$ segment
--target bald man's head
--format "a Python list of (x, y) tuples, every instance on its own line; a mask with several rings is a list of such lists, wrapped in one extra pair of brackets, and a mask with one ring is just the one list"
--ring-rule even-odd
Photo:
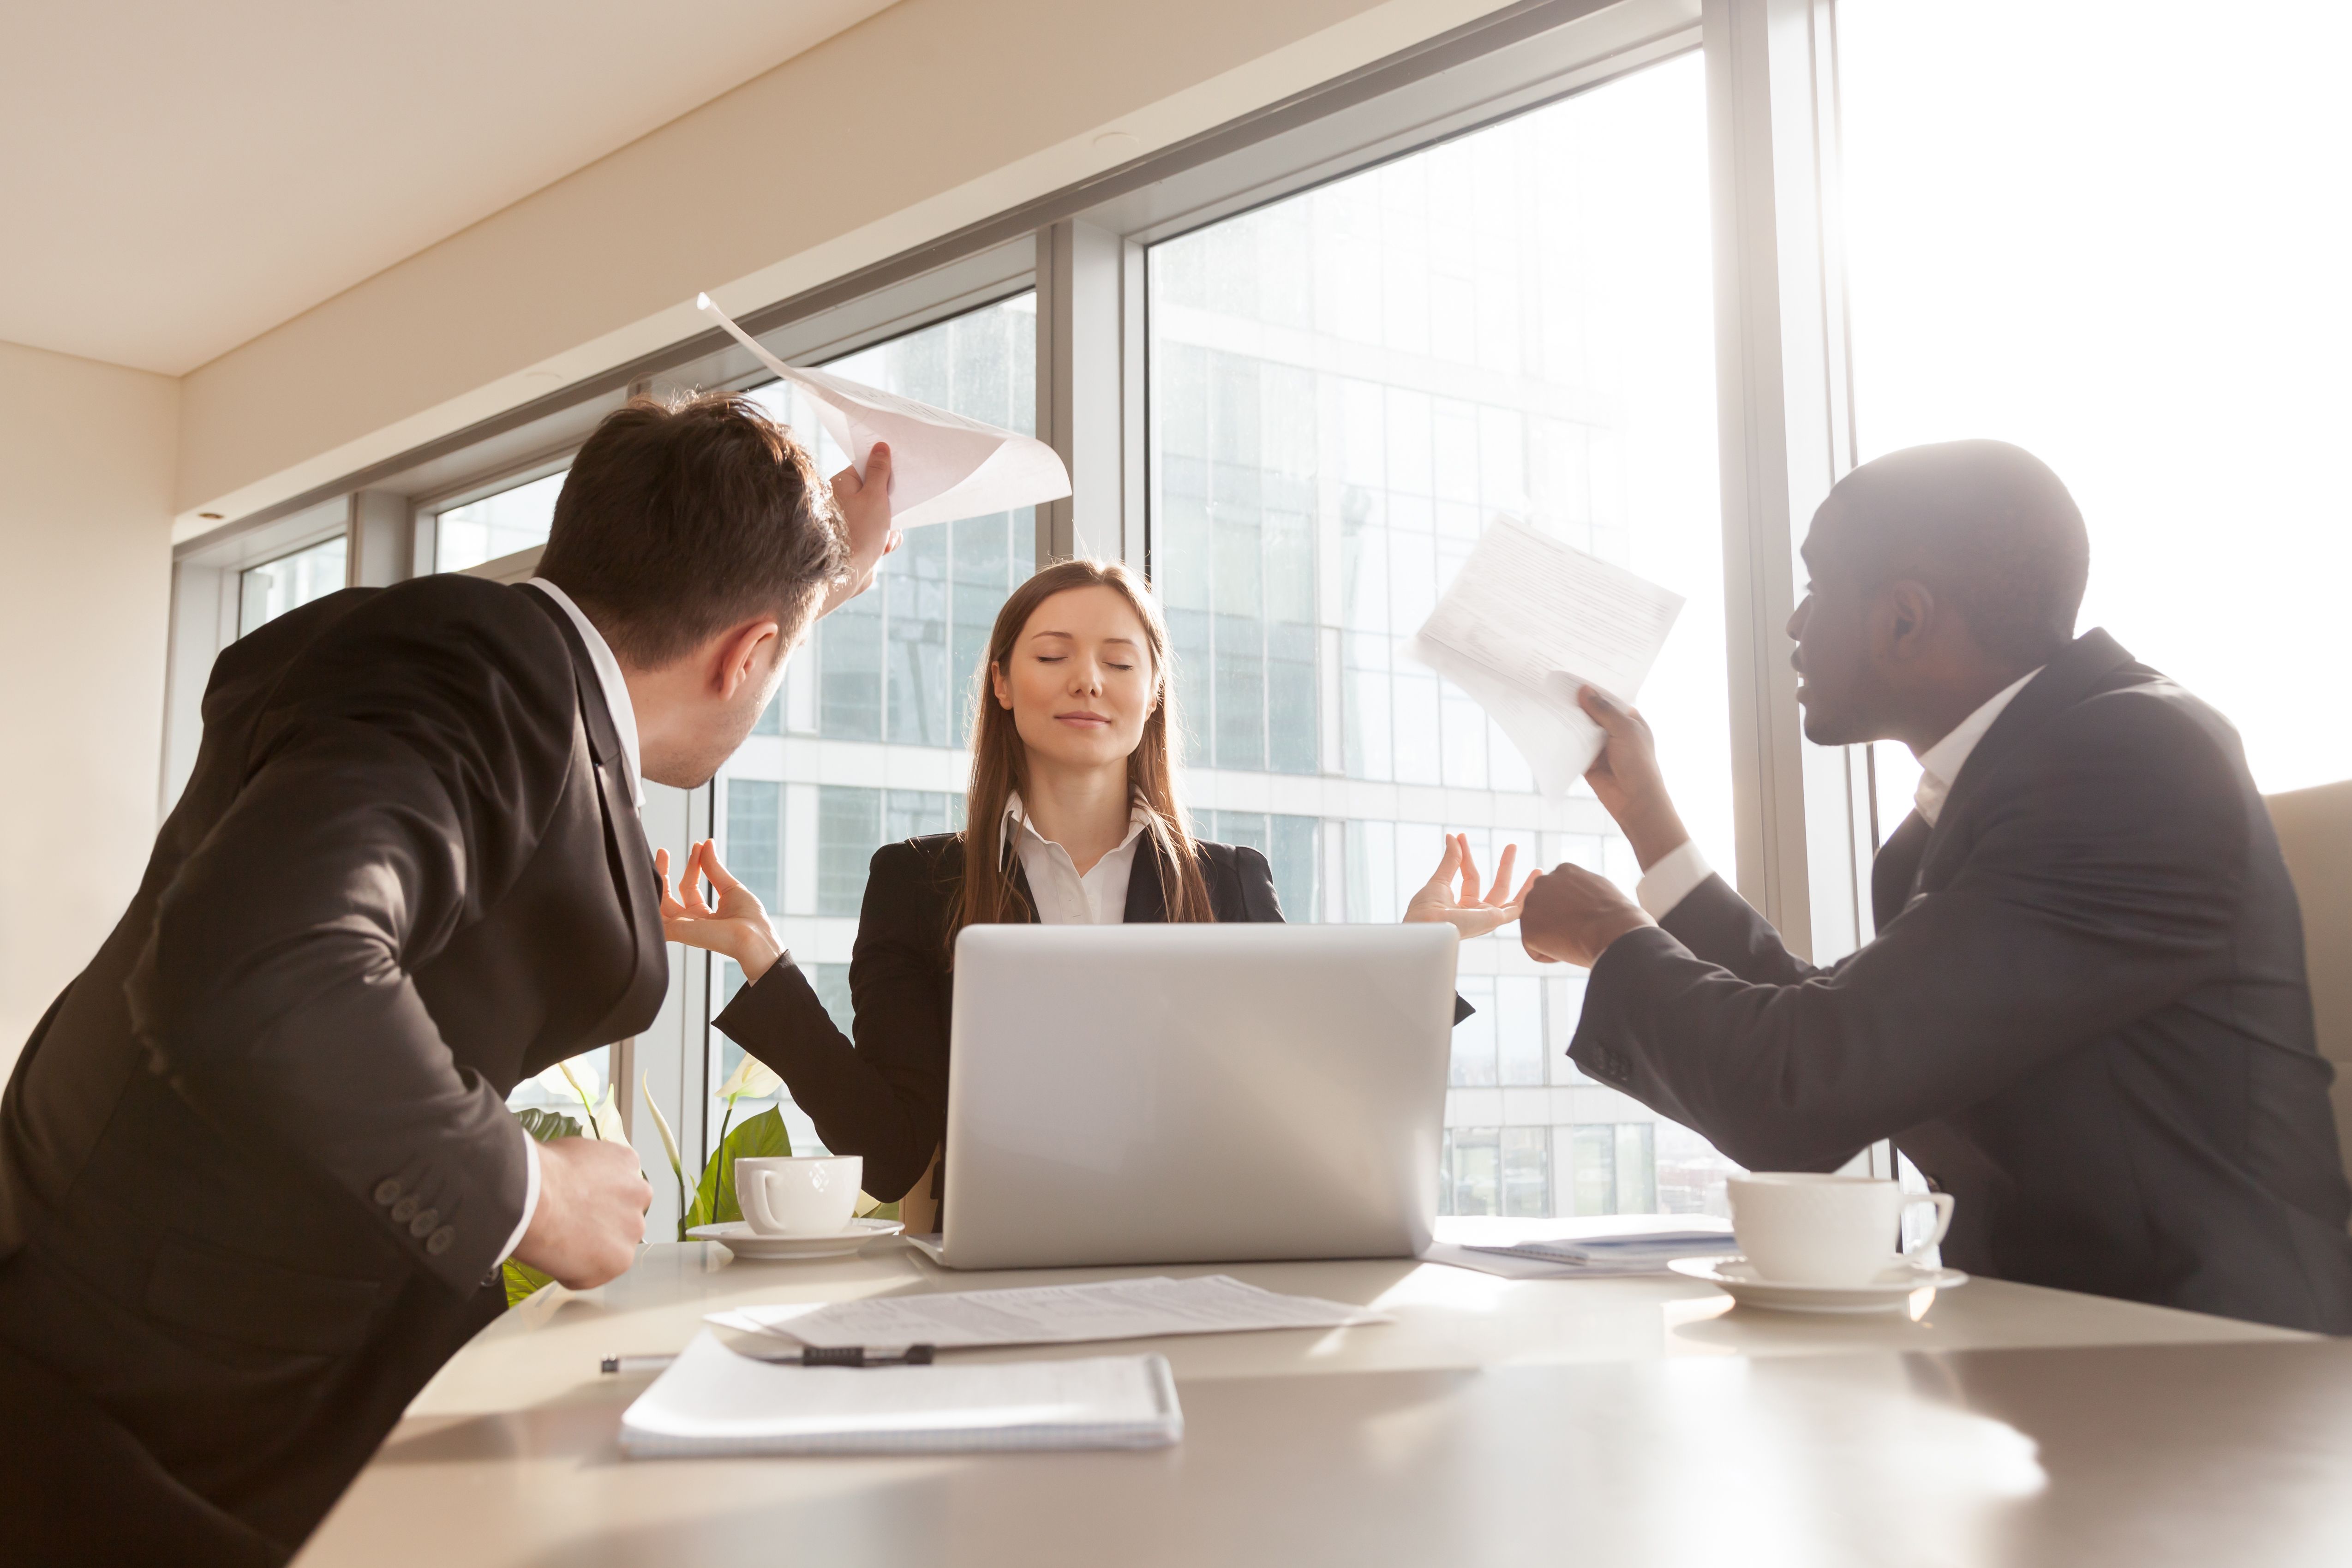
[(2087, 581), (2089, 545), (2081, 513), (2055, 473), (2031, 454), (2003, 442), (1964, 441), (1911, 447), (1865, 464), (1841, 480), (1816, 513), (1803, 552), (1811, 578), (1811, 596), (1792, 620), (1810, 737), (1827, 744), (1926, 733), (1932, 743), (1944, 709), (1990, 681), (1985, 696), (2044, 662), (2070, 641)]

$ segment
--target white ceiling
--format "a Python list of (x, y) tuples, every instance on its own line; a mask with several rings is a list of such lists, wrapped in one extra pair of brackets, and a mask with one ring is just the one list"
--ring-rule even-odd
[(405, 0), (366, 5), (319, 0), (12, 0), (0, 6), (0, 339), (170, 374), (183, 374), (885, 8), (890, 0)]

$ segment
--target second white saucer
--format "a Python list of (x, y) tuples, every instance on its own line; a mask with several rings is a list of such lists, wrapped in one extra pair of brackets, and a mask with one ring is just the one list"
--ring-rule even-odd
[(853, 1252), (875, 1238), (898, 1234), (904, 1227), (898, 1220), (853, 1219), (845, 1231), (824, 1236), (803, 1237), (763, 1235), (742, 1220), (689, 1227), (688, 1235), (698, 1239), (719, 1242), (740, 1258), (761, 1260), (777, 1260), (825, 1258)]
[(1741, 1306), (1811, 1313), (1871, 1314), (1903, 1310), (1918, 1289), (1953, 1289), (1966, 1284), (1970, 1277), (1958, 1269), (1921, 1268), (1906, 1264), (1893, 1266), (1871, 1281), (1854, 1285), (1806, 1285), (1765, 1279), (1742, 1255), (1674, 1259), (1666, 1266), (1675, 1272), (1714, 1285), (1728, 1293)]

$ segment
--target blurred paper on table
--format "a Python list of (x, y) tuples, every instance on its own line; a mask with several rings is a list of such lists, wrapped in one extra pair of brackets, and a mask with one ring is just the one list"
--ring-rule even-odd
[(1588, 683), (1626, 704), (1633, 703), (1684, 603), (1680, 595), (1504, 517), (1495, 520), (1408, 647), (1412, 656), (1460, 688), (1490, 714), (1528, 761), (1541, 791), (1564, 795), (1598, 756), (1605, 737), (1580, 708), (1576, 693)]
[(833, 441), (848, 453), (861, 474), (877, 442), (891, 447), (893, 525), (904, 529), (1028, 507), (1071, 495), (1071, 478), (1057, 453), (1037, 439), (819, 371), (787, 366), (734, 322), (704, 294), (697, 302), (769, 368), (809, 395)]
[(868, 1298), (839, 1302), (746, 1307), (708, 1314), (708, 1321), (730, 1329), (778, 1335), (823, 1348), (928, 1343), (942, 1349), (986, 1345), (1047, 1343), (1307, 1327), (1327, 1328), (1390, 1321), (1388, 1315), (1350, 1304), (1268, 1291), (1222, 1274), (1181, 1279), (1154, 1277), (1048, 1286)]

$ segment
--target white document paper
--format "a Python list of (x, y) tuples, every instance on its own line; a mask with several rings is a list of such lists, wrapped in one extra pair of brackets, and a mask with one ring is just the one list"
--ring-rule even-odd
[(1442, 1237), (1421, 1255), (1426, 1260), (1514, 1279), (1594, 1278), (1666, 1273), (1668, 1262), (1676, 1258), (1721, 1255), (1738, 1250), (1729, 1222), (1708, 1216), (1622, 1215), (1563, 1221), (1537, 1222), (1453, 1217), (1437, 1223)]
[(863, 475), (873, 446), (883, 442), (892, 450), (893, 526), (905, 529), (1031, 506), (1071, 495), (1071, 479), (1058, 454), (1042, 441), (817, 370), (787, 366), (734, 322), (704, 294), (697, 303), (780, 377), (802, 389), (816, 405), (827, 431)]
[(1683, 605), (1682, 596), (1509, 519), (1498, 517), (1488, 528), (1411, 645), (1411, 653), (1478, 701), (1526, 757), (1541, 791), (1564, 795), (1598, 756), (1606, 737), (1576, 700), (1580, 688), (1590, 684), (1629, 706), (1636, 698)]
[(964, 1450), (1164, 1447), (1181, 1440), (1183, 1419), (1168, 1363), (1159, 1356), (869, 1368), (810, 1368), (765, 1363), (739, 1355), (705, 1330), (622, 1416), (620, 1445), (633, 1458), (750, 1454), (935, 1452)]
[(709, 1314), (706, 1321), (729, 1328), (775, 1334), (816, 1347), (932, 1345), (943, 1348), (1067, 1342), (1276, 1329), (1347, 1326), (1393, 1321), (1387, 1315), (1340, 1302), (1273, 1293), (1222, 1275), (1186, 1279), (1155, 1277), (1073, 1285), (877, 1297), (845, 1302), (753, 1307)]

